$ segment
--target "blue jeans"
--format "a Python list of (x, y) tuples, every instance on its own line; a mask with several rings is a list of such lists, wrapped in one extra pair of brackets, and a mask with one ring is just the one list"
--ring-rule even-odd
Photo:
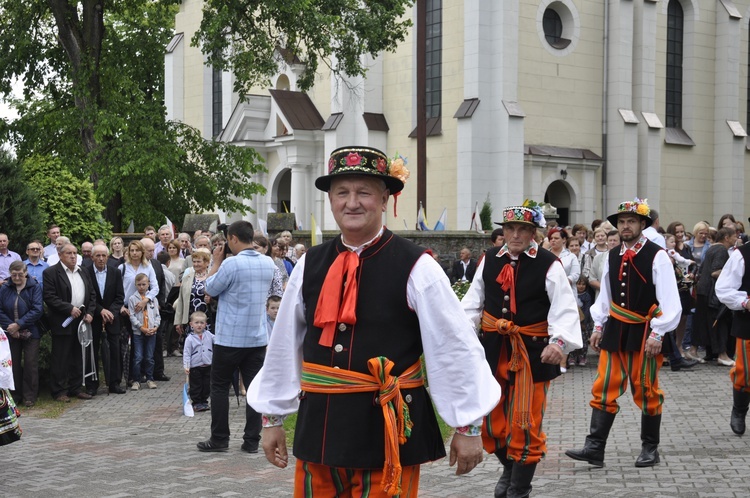
[[(140, 382), (142, 376), (144, 373), (148, 380), (154, 381), (154, 352), (156, 341), (156, 335), (147, 336), (143, 334), (133, 334), (133, 341), (134, 357), (131, 371), (131, 375), (134, 381)], [(142, 371), (141, 366), (143, 364), (145, 372)]]

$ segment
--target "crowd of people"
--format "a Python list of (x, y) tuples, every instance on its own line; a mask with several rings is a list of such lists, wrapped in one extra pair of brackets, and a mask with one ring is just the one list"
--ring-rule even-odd
[[(663, 393), (659, 386), (659, 370), (667, 363), (674, 372), (710, 362), (729, 367), (733, 394), (730, 430), (743, 435), (750, 402), (750, 335), (746, 310), (750, 309), (750, 276), (743, 261), (750, 255), (743, 224), (726, 214), (715, 227), (700, 221), (689, 232), (681, 220), (662, 228), (657, 211), (641, 199), (623, 202), (607, 219), (567, 228), (546, 220), (538, 204), (505, 207), (488, 249), (475, 260), (467, 247), (447, 270), (437, 263), (436, 254), (394, 234), (381, 223), (389, 198), (402, 190), (409, 171), (374, 148), (346, 147), (332, 152), (327, 174), (316, 179), (315, 186), (326, 194), (341, 234), (309, 250), (292, 244), (289, 231), (271, 239), (255, 232), (250, 222), (237, 221), (218, 234), (173, 235), (169, 226), (144, 229), (145, 238), (127, 243), (116, 237), (75, 246), (53, 225), (48, 232), (50, 246), (36, 240), (27, 244), (27, 261), (8, 251), (7, 235), (0, 235), (0, 324), (9, 337), (16, 381), (15, 400), (32, 407), (38, 392), (37, 360), (39, 338), (46, 328), (52, 330), (51, 391), (57, 402), (97, 396), (100, 360), (109, 392), (124, 394), (123, 381), (134, 391), (164, 380), (163, 356), (180, 356), (190, 385), (189, 395), (197, 412), (211, 409), (210, 437), (196, 444), (200, 452), (228, 452), (230, 441), (228, 398), (233, 383), (248, 391), (241, 451), (264, 454), (271, 464), (284, 468), (290, 463), (283, 424), (286, 415), (298, 413), (294, 441), (296, 496), (359, 494), (417, 497), (420, 464), (447, 456), (435, 413), (456, 430), (449, 446), (449, 461), (458, 474), (469, 473), (489, 452), (499, 459), (501, 470), (494, 497), (529, 497), (536, 468), (548, 450), (542, 425), (550, 382), (570, 368), (585, 367), (595, 352), (597, 373), (592, 388), (590, 431), (582, 448), (565, 451), (566, 456), (599, 467), (604, 465), (605, 447), (627, 385), (641, 413), (641, 451), (634, 464), (644, 468), (658, 464)], [(82, 323), (93, 326), (94, 360), (82, 365), (77, 332)], [(460, 301), (454, 291), (457, 283), (468, 288)]]
[[(215, 251), (223, 253), (226, 239), (223, 233), (202, 232), (173, 234), (171, 226), (145, 227), (143, 238), (126, 242), (119, 236), (74, 244), (53, 223), (47, 231), (48, 245), (34, 239), (26, 245), (26, 259), (8, 249), (9, 241), (6, 234), (0, 234), (0, 326), (6, 333), (10, 347), (14, 385), (11, 395), (18, 406), (34, 407), (39, 395), (39, 363), (41, 338), (45, 332), (51, 332), (51, 354), (49, 364), (50, 393), (57, 402), (69, 402), (73, 397), (88, 400), (99, 394), (101, 371), (108, 393), (122, 394), (145, 387), (155, 390), (158, 381), (169, 381), (164, 372), (164, 356), (182, 356), (186, 373), (190, 380), (190, 395), (197, 411), (209, 410), (210, 376), (214, 345), (212, 329), (217, 313), (217, 297), (205, 291)], [(291, 233), (285, 230), (269, 243), (263, 235), (255, 236), (252, 246), (273, 262), (273, 278), (265, 297), (269, 311), (263, 320), (269, 334), (285, 284), (298, 259), (306, 250), (303, 244), (291, 245)], [(93, 329), (89, 347), (94, 353), (82, 360), (79, 332), (82, 323)]]

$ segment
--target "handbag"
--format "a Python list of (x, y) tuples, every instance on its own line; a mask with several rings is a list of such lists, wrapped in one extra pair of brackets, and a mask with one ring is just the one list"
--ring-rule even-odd
[(22, 430), (18, 422), (18, 417), (20, 414), (11, 395), (8, 390), (2, 389), (0, 392), (0, 446), (10, 444), (21, 439)]

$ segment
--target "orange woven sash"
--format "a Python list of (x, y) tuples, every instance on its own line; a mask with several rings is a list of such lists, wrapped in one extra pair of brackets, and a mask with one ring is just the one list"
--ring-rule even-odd
[(645, 353), (645, 344), (648, 337), (649, 325), (651, 320), (662, 315), (661, 308), (654, 303), (645, 317), (635, 312), (622, 307), (611, 301), (610, 306), (610, 316), (622, 322), (629, 324), (644, 324), (644, 332), (641, 347), (641, 354), (642, 358), (639, 375), (647, 397), (651, 397), (651, 378), (654, 374), (656, 370), (656, 358), (648, 359)]
[(399, 455), (399, 446), (405, 443), (410, 435), (413, 424), (410, 418), (408, 407), (404, 402), (400, 390), (421, 387), (424, 383), (421, 360), (416, 362), (399, 376), (390, 375), (395, 363), (382, 356), (368, 359), (369, 375), (358, 372), (305, 362), (303, 362), (301, 381), (301, 389), (312, 393), (335, 394), (378, 392), (377, 400), (382, 407), (385, 423), (385, 459), (381, 487), (390, 496), (401, 494), (401, 480), (402, 468)]
[(484, 310), (482, 317), (481, 327), (484, 332), (496, 332), (510, 337), (511, 357), (508, 368), (515, 373), (515, 377), (512, 403), (513, 409), (513, 423), (525, 430), (534, 426), (532, 411), (533, 380), (528, 352), (522, 339), (521, 335), (537, 337), (548, 337), (548, 322), (545, 321), (522, 327), (516, 325), (511, 321), (504, 319), (498, 319)]

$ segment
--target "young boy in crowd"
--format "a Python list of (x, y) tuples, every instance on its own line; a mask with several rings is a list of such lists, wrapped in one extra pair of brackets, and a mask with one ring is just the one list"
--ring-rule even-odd
[[(156, 332), (160, 324), (161, 319), (157, 302), (148, 298), (147, 294), (149, 287), (149, 277), (143, 273), (138, 273), (135, 278), (135, 284), (137, 293), (132, 295), (129, 299), (128, 305), (133, 332), (133, 342), (134, 356), (131, 375), (134, 380), (131, 390), (140, 390), (139, 378), (145, 373), (147, 385), (150, 389), (156, 389), (157, 385), (154, 381), (154, 355)], [(140, 311), (136, 311), (136, 306), (142, 302), (146, 304)], [(145, 372), (142, 371), (142, 365), (145, 365)]]
[(583, 347), (570, 353), (568, 360), (568, 368), (576, 365), (585, 366), (587, 362), (588, 345), (588, 341), (593, 330), (593, 322), (591, 316), (590, 309), (593, 301), (587, 277), (581, 275), (576, 283), (577, 295), (577, 302), (579, 307), (581, 319), (581, 329), (583, 341)]
[(185, 339), (183, 355), (183, 364), (185, 372), (189, 377), (189, 394), (193, 404), (194, 411), (199, 412), (209, 410), (208, 400), (210, 393), (210, 382), (214, 335), (206, 330), (207, 324), (207, 315), (199, 310), (190, 315), (190, 325), (192, 332)]
[(269, 338), (271, 334), (279, 308), (281, 300), (278, 296), (273, 295), (268, 297), (266, 305), (267, 317), (267, 331)]

